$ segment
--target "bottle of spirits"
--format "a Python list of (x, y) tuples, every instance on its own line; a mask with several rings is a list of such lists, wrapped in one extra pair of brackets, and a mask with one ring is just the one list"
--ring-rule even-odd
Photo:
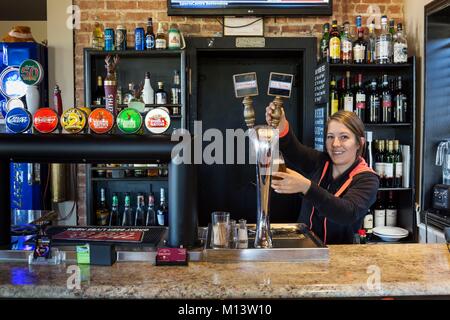
[(159, 22), (158, 27), (158, 28), (155, 40), (155, 49), (158, 50), (163, 50), (167, 49), (167, 39), (163, 28), (163, 24)]
[(408, 59), (408, 47), (406, 38), (403, 33), (403, 27), (401, 23), (399, 23), (397, 27), (397, 32), (396, 36), (394, 40), (393, 51), (393, 62), (396, 63), (407, 63)]
[(145, 37), (145, 45), (147, 50), (154, 50), (155, 48), (155, 35), (153, 29), (153, 23), (152, 18), (148, 18), (147, 25), (147, 29)]
[(376, 146), (375, 163), (375, 170), (379, 177), (380, 181), (380, 188), (385, 187), (385, 162), (386, 164), (385, 155), (385, 141), (383, 140), (377, 140), (375, 146)]
[(342, 77), (339, 81), (339, 110), (344, 110), (345, 100), (344, 101), (344, 96), (346, 92), (345, 77)]
[(394, 40), (395, 34), (395, 19), (392, 19), (392, 17), (389, 21), (389, 32), (392, 36)]
[(106, 203), (105, 189), (101, 187), (100, 192), (100, 201), (98, 206), (96, 210), (97, 225), (101, 226), (105, 226), (108, 224), (109, 212)]
[(91, 42), (92, 48), (99, 50), (103, 50), (104, 46), (104, 34), (103, 27), (98, 21), (96, 17), (95, 19), (94, 28), (92, 32), (92, 40)]
[(117, 226), (121, 224), (120, 221), (119, 206), (119, 202), (117, 193), (113, 193), (112, 200), (112, 205), (109, 223), (109, 226)]
[(97, 83), (95, 91), (93, 97), (93, 105), (100, 106), (100, 105), (104, 105), (105, 99), (105, 92), (103, 86), (103, 80), (101, 76), (98, 76), (97, 79)]
[(330, 52), (329, 48), (330, 36), (330, 24), (326, 22), (323, 26), (323, 34), (322, 38), (320, 42), (320, 62), (330, 62)]
[[(176, 105), (182, 104), (181, 103), (181, 87), (180, 74), (178, 70), (174, 70), (173, 79), (173, 84), (171, 90), (171, 95), (170, 100), (171, 98), (171, 104)], [(174, 106), (172, 112), (173, 115), (179, 115), (180, 113), (180, 107), (178, 106)]]
[(370, 90), (368, 98), (369, 123), (375, 124), (380, 122), (381, 118), (381, 97), (378, 91), (377, 85), (377, 81), (376, 79), (372, 79), (370, 86)]
[(369, 168), (374, 168), (374, 164), (373, 151), (372, 153), (373, 147), (373, 132), (371, 131), (366, 131), (365, 133), (366, 143), (364, 157)]
[(137, 197), (137, 206), (135, 216), (135, 221), (134, 225), (137, 226), (144, 226), (146, 218), (145, 217), (145, 199), (144, 194), (140, 193), (139, 193)]
[(369, 32), (367, 44), (367, 63), (371, 64), (375, 64), (377, 62), (376, 53), (376, 47), (377, 37), (375, 33), (375, 24), (372, 22), (369, 26)]
[(394, 161), (395, 165), (394, 170), (394, 188), (398, 188), (402, 187), (403, 183), (403, 159), (402, 154), (399, 143), (399, 140), (394, 140), (393, 146), (394, 150)]
[(362, 75), (360, 72), (357, 76), (357, 84), (355, 92), (355, 106), (354, 108), (355, 112), (362, 121), (365, 122), (366, 118), (366, 95), (365, 91), (363, 87), (363, 82)]
[(395, 157), (393, 145), (393, 141), (389, 139), (387, 149), (385, 167), (385, 187), (389, 188), (393, 188), (394, 186), (394, 175)]
[(349, 22), (345, 22), (343, 31), (341, 39), (341, 59), (342, 63), (347, 64), (351, 64), (353, 61), (353, 41), (352, 36), (350, 32), (350, 24)]
[(377, 194), (377, 198), (374, 207), (374, 226), (377, 227), (385, 226), (386, 222), (386, 212), (384, 202), (383, 194), (382, 192), (378, 192)]
[(155, 226), (157, 223), (155, 207), (155, 199), (153, 191), (151, 191), (148, 197), (148, 207), (146, 217), (146, 226)]
[(122, 226), (132, 226), (134, 223), (133, 215), (131, 205), (131, 198), (129, 193), (126, 193), (125, 196), (124, 206), (124, 210), (122, 218)]
[(337, 20), (333, 20), (332, 25), (332, 29), (330, 35), (329, 47), (330, 53), (330, 63), (337, 64), (341, 62), (341, 42), (340, 35), (337, 24)]
[(394, 191), (390, 190), (388, 193), (388, 200), (386, 206), (386, 226), (396, 227), (397, 225), (397, 205)]
[(393, 42), (391, 33), (389, 33), (387, 22), (387, 17), (383, 16), (381, 19), (381, 23), (382, 29), (380, 34), (377, 38), (376, 48), (377, 64), (387, 64), (392, 63), (392, 48), (393, 48), (392, 44)]
[(359, 15), (356, 19), (357, 32), (358, 36), (353, 45), (353, 53), (354, 63), (359, 64), (363, 64), (366, 62), (367, 50), (367, 44), (365, 40), (364, 39), (364, 29), (362, 26), (362, 19)]
[(123, 103), (123, 94), (122, 87), (119, 86), (117, 90), (117, 95), (116, 97), (117, 105), (122, 105)]
[(155, 94), (155, 103), (159, 105), (162, 105), (167, 104), (167, 93), (164, 89), (164, 83), (162, 82), (158, 82), (158, 89)]
[(354, 97), (353, 92), (351, 86), (351, 76), (350, 71), (347, 71), (346, 74), (346, 90), (344, 94), (344, 110), (353, 112), (354, 104)]
[(373, 232), (374, 222), (374, 218), (372, 212), (369, 210), (364, 219), (363, 226), (363, 227), (366, 232), (368, 238), (370, 239)]
[(400, 75), (397, 79), (397, 83), (396, 90), (394, 96), (394, 122), (399, 123), (403, 123), (407, 122), (407, 97), (405, 93), (403, 91), (402, 82), (402, 78)]
[(393, 101), (393, 95), (389, 85), (389, 82), (388, 75), (383, 75), (382, 92), (382, 123), (391, 123), (392, 121), (393, 109), (392, 111)]
[(161, 188), (160, 191), (160, 205), (157, 211), (157, 215), (158, 225), (161, 226), (167, 226), (168, 220), (168, 209), (165, 197), (165, 192), (164, 188)]
[(330, 101), (331, 111), (331, 115), (335, 113), (339, 110), (339, 96), (338, 91), (336, 85), (336, 80), (334, 75), (332, 75), (330, 83)]
[(129, 83), (127, 92), (124, 94), (123, 99), (123, 103), (126, 105), (128, 105), (130, 101), (134, 98), (134, 85), (133, 83)]
[(150, 74), (148, 71), (145, 76), (145, 80), (143, 90), (143, 102), (148, 105), (149, 104), (154, 104), (154, 91), (151, 85)]

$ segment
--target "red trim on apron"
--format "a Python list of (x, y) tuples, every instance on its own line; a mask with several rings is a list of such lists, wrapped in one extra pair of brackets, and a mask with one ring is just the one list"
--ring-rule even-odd
[[(361, 157), (359, 157), (360, 163), (350, 172), (349, 177), (346, 181), (334, 195), (339, 198), (348, 188), (352, 181), (354, 176), (364, 172), (371, 172), (375, 174), (377, 173), (373, 169), (368, 166), (365, 160)], [(319, 181), (318, 185), (319, 187), (329, 167), (330, 163), (331, 162), (327, 161), (324, 166), (321, 177)], [(326, 244), (327, 234), (327, 217), (324, 220), (324, 244)], [(312, 224), (313, 216), (315, 211), (315, 207), (313, 207), (310, 217), (310, 230), (312, 230), (313, 222)]]

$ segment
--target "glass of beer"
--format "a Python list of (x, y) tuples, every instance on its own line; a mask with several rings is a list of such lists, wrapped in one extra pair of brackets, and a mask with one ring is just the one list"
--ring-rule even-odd
[[(286, 166), (284, 158), (281, 153), (280, 151), (277, 156), (273, 161), (272, 172), (282, 172), (286, 173)], [(272, 176), (273, 179), (276, 180), (282, 180), (282, 178), (276, 176)]]

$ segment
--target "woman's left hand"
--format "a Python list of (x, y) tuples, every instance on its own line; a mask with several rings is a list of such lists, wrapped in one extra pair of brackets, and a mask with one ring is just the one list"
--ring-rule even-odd
[(287, 169), (286, 173), (282, 172), (272, 172), (272, 176), (281, 178), (281, 180), (277, 180), (272, 178), (272, 183), (271, 185), (275, 192), (282, 194), (288, 194), (301, 193), (305, 194), (309, 189), (311, 185), (311, 181), (299, 173), (290, 169)]

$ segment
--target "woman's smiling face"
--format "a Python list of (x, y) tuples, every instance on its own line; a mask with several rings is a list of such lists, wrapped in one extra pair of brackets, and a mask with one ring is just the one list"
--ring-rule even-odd
[(351, 165), (356, 159), (357, 153), (361, 146), (361, 142), (358, 142), (355, 135), (343, 124), (337, 121), (331, 120), (328, 125), (328, 130), (326, 140), (326, 145), (327, 151), (334, 165), (341, 166)]

